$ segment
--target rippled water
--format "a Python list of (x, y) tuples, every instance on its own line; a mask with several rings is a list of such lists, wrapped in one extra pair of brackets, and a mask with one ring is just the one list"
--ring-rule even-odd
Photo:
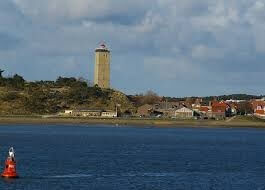
[(196, 190), (231, 189), (246, 190), (265, 189), (265, 130), (251, 129), (230, 129), (182, 128), (170, 129), (102, 126), (89, 127), (83, 126), (60, 126), (0, 126), (0, 162), (2, 170), (9, 146), (15, 147), (18, 164), (19, 179), (11, 180), (0, 179), (0, 189), (63, 189), (116, 190), (139, 189), (156, 190), (192, 189)]

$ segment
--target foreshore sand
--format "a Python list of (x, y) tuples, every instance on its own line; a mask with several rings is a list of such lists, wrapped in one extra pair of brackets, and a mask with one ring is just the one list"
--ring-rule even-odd
[(136, 119), (130, 118), (126, 119), (122, 118), (115, 118), (111, 119), (103, 118), (81, 118), (75, 117), (77, 118), (71, 117), (52, 117), (30, 116), (0, 116), (0, 125), (23, 125), (27, 124), (50, 125), (56, 124), (69, 125), (93, 125), (97, 124), (112, 125), (119, 125), (138, 126), (142, 126), (165, 127), (187, 127), (185, 126), (192, 127), (242, 127), (265, 128), (265, 121), (261, 120), (236, 119), (228, 122), (223, 120), (219, 121), (211, 120), (191, 120), (157, 119), (146, 119), (134, 118)]

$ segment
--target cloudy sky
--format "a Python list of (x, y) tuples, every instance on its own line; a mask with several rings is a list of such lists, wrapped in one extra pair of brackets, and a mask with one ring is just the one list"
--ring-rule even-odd
[(103, 40), (111, 50), (112, 54), (111, 69), (111, 84), (113, 88), (132, 94), (153, 90), (160, 95), (180, 97), (181, 96), (191, 96), (218, 95), (236, 93), (265, 94), (265, 0), (102, 0), (98, 1), (94, 0), (1, 0), (0, 5), (0, 68), (5, 69), (7, 75), (18, 73), (28, 80), (54, 80), (59, 76), (65, 76), (84, 77), (92, 81), (94, 65), (94, 50)]

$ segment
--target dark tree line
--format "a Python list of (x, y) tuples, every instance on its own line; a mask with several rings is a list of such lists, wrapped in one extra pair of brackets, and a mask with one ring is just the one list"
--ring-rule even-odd
[(129, 100), (134, 103), (136, 107), (143, 106), (141, 105), (148, 104), (154, 104), (158, 103), (161, 99), (161, 97), (160, 97), (154, 92), (150, 90), (146, 92), (146, 93), (133, 96), (128, 96)]
[(25, 81), (23, 77), (18, 75), (19, 74), (15, 74), (13, 77), (9, 77), (5, 78), (1, 76), (0, 79), (0, 86), (10, 87), (15, 88), (23, 88), (25, 84)]

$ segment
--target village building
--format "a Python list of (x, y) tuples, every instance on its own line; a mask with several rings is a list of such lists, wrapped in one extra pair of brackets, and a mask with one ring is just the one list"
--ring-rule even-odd
[(260, 115), (264, 115), (265, 113), (265, 107), (263, 106), (257, 106), (257, 107), (254, 112), (254, 114)]
[(199, 104), (192, 104), (192, 109), (195, 111), (199, 112), (201, 107), (201, 105)]
[(178, 118), (193, 118), (194, 116), (194, 112), (193, 110), (186, 107), (182, 107), (184, 108), (181, 108), (175, 111), (175, 117)]
[(175, 113), (176, 109), (172, 108), (168, 109), (161, 109), (155, 110), (155, 113), (158, 115), (163, 115), (163, 117), (165, 117), (170, 118), (175, 117)]
[(82, 117), (106, 117), (110, 118), (117, 117), (117, 111), (113, 111), (109, 110), (105, 111), (101, 110), (65, 110), (65, 112), (61, 115), (65, 116)]
[(87, 117), (100, 117), (101, 115), (102, 110), (73, 110), (72, 115), (72, 116)]
[(174, 109), (178, 109), (182, 107), (183, 107), (181, 103), (179, 102), (174, 102), (162, 101), (156, 104), (154, 104), (154, 109), (167, 110)]
[(74, 110), (65, 110), (64, 114), (67, 115), (72, 115), (73, 111)]
[(264, 120), (265, 116), (265, 103), (264, 99), (256, 99), (258, 100), (253, 100), (252, 99), (251, 104), (253, 111), (254, 115), (260, 118), (263, 118)]
[(143, 117), (162, 117), (162, 115), (164, 115), (163, 111), (160, 109), (155, 109), (155, 105), (145, 104), (145, 105), (138, 107), (136, 116)]
[(144, 104), (146, 105), (141, 105), (143, 106), (138, 107), (137, 112), (137, 116), (146, 117), (150, 117), (153, 110), (154, 110), (152, 105), (148, 104)]
[(255, 114), (255, 110), (256, 110), (261, 107), (265, 107), (265, 103), (264, 99), (255, 99), (257, 100), (252, 100), (250, 101), (252, 108), (252, 109)]
[(209, 106), (201, 106), (198, 111), (199, 115), (200, 113), (201, 118), (205, 119), (211, 117), (211, 107)]
[(211, 110), (212, 109), (208, 106), (202, 106), (199, 108), (199, 112), (205, 115), (207, 115)]
[(107, 110), (109, 111), (104, 111), (101, 113), (101, 117), (112, 118), (114, 118), (118, 116), (116, 111)]
[(175, 117), (175, 112), (178, 108), (179, 109), (183, 107), (183, 104), (181, 102), (177, 102), (175, 101), (169, 102), (165, 100), (163, 101), (162, 101), (153, 105), (153, 109), (154, 109), (153, 113), (150, 115), (155, 116), (159, 116), (163, 115), (163, 117), (165, 117), (170, 118)]
[(236, 102), (225, 102), (230, 106), (231, 116), (233, 116), (237, 115), (238, 111), (238, 103)]
[(218, 119), (225, 119), (227, 115), (228, 117), (231, 111), (230, 108), (230, 106), (223, 101), (219, 102), (218, 101), (214, 101), (212, 102), (211, 103), (211, 117)]
[(231, 100), (227, 100), (224, 102), (229, 103), (239, 103), (247, 101), (245, 100), (237, 100), (229, 99)]

